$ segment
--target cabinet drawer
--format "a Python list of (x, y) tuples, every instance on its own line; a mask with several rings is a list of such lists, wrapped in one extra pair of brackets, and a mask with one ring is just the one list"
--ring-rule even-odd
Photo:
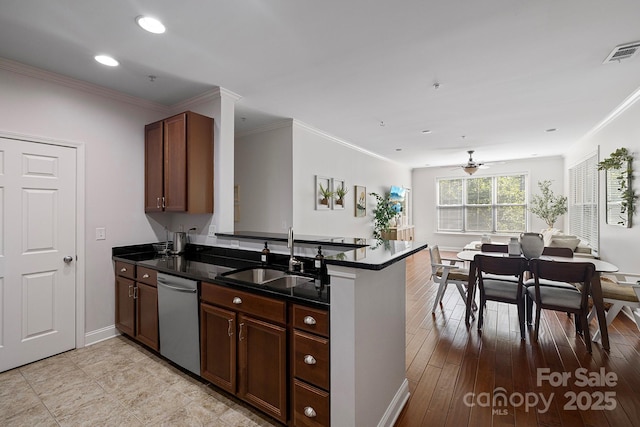
[(299, 305), (293, 305), (293, 327), (307, 331), (327, 337), (329, 336), (329, 316), (327, 311), (325, 310), (311, 308)]
[(240, 312), (250, 314), (257, 317), (280, 323), (286, 323), (286, 306), (285, 301), (278, 300), (229, 288), (224, 287), (209, 283), (203, 282), (201, 290), (201, 297), (203, 301)]
[(133, 279), (135, 278), (135, 266), (136, 265), (127, 263), (120, 261), (116, 261), (115, 265), (115, 269), (116, 275)]
[(329, 389), (329, 340), (321, 337), (294, 330), (293, 337), (293, 366), (294, 376), (324, 389)]
[(294, 379), (293, 404), (293, 416), (294, 426), (317, 427), (326, 426), (330, 426), (329, 393)]
[(144, 283), (156, 287), (157, 285), (157, 271), (149, 268), (138, 266), (136, 272), (136, 281)]

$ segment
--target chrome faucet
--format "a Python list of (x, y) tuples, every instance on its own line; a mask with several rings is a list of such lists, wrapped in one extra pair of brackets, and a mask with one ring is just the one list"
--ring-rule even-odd
[(293, 230), (291, 226), (288, 231), (288, 237), (287, 246), (290, 250), (289, 269), (291, 272), (296, 271), (296, 267), (299, 267), (299, 272), (304, 272), (304, 267), (303, 262), (295, 258), (294, 253), (294, 241)]

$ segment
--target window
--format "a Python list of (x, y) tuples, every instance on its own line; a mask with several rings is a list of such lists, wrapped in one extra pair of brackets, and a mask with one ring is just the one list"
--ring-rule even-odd
[(509, 175), (503, 176), (469, 178), (441, 179), (437, 180), (437, 231), (465, 232), (521, 232), (526, 231), (526, 175)]
[(598, 184), (597, 153), (595, 153), (569, 170), (569, 233), (578, 237), (581, 241), (590, 245), (593, 253), (597, 255), (598, 249)]

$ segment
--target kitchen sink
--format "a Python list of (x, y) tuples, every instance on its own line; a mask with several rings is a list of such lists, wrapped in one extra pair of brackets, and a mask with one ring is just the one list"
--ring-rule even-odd
[(224, 277), (235, 280), (257, 284), (262, 284), (268, 281), (280, 278), (287, 275), (287, 273), (283, 271), (275, 269), (258, 267), (260, 268), (254, 268), (237, 271), (223, 274)]
[(284, 271), (270, 268), (260, 267), (245, 269), (238, 271), (234, 271), (221, 275), (226, 278), (252, 284), (279, 289), (287, 289), (292, 288), (304, 283), (314, 282), (312, 278), (288, 273)]

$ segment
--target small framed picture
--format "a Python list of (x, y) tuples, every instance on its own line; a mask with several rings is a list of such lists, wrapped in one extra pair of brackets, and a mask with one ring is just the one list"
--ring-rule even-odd
[(357, 186), (356, 184), (355, 189), (355, 217), (366, 217), (366, 187), (362, 186)]
[(332, 208), (333, 196), (331, 188), (331, 179), (327, 177), (316, 175), (315, 180), (315, 210), (328, 210)]
[(332, 178), (332, 186), (333, 200), (332, 209), (336, 210), (340, 210), (345, 209), (346, 199), (346, 195), (348, 190), (345, 184), (344, 180), (336, 178)]

